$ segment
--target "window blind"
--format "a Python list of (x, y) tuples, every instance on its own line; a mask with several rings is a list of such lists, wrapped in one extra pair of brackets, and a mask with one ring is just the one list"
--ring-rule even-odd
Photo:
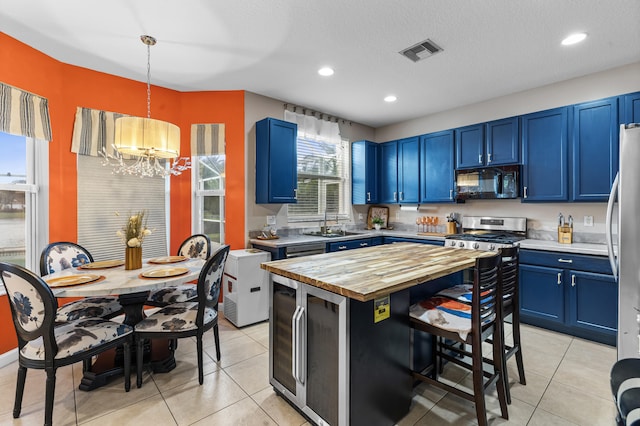
[[(148, 220), (147, 225), (154, 232), (145, 238), (143, 244), (143, 259), (167, 255), (168, 237), (166, 222), (166, 198), (165, 179), (160, 177), (151, 178), (112, 174), (110, 167), (102, 167), (102, 158), (78, 155), (78, 243), (90, 251), (95, 260), (124, 259), (125, 245), (115, 233), (124, 226), (130, 213), (146, 210)], [(114, 212), (119, 212), (119, 217)]]

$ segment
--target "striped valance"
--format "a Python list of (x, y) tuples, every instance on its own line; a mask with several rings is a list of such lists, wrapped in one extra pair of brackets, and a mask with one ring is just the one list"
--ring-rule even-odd
[(191, 129), (191, 156), (205, 156), (225, 153), (225, 124), (192, 124)]
[(42, 97), (0, 82), (0, 131), (11, 134), (49, 141), (52, 139), (51, 128), (48, 107), (48, 100)]
[(104, 149), (108, 155), (114, 155), (114, 148), (115, 120), (120, 117), (127, 116), (124, 114), (81, 107), (77, 107), (72, 138), (72, 144), (71, 151), (82, 155), (93, 156), (99, 156)]

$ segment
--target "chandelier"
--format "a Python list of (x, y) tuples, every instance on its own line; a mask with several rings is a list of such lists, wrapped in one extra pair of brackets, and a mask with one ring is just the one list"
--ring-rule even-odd
[[(191, 164), (189, 157), (179, 157), (180, 141), (180, 131), (179, 127), (171, 123), (151, 118), (150, 54), (150, 47), (156, 44), (156, 38), (143, 34), (140, 39), (147, 47), (147, 118), (130, 116), (120, 117), (115, 120), (114, 155), (108, 154), (104, 149), (101, 153), (105, 160), (102, 165), (112, 165), (114, 173), (145, 177), (177, 175), (190, 168)], [(136, 158), (132, 165), (125, 162), (124, 155)], [(174, 160), (170, 167), (166, 163)]]

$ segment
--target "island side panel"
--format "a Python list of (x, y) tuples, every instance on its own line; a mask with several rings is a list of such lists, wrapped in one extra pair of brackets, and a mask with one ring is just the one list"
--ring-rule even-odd
[(412, 383), (409, 366), (410, 358), (410, 331), (408, 314), (409, 302), (409, 289), (390, 294), (390, 317), (377, 323), (374, 322), (374, 301), (362, 302), (351, 300), (349, 313), (350, 371), (350, 425), (394, 425), (409, 412), (412, 395)]

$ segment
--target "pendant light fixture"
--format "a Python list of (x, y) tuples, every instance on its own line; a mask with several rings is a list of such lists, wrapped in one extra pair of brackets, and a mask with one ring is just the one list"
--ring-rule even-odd
[[(114, 138), (115, 156), (109, 156), (103, 154), (108, 164), (109, 157), (116, 161), (113, 172), (121, 174), (137, 175), (144, 177), (178, 175), (190, 167), (190, 160), (184, 157), (179, 159), (180, 139), (180, 128), (174, 124), (151, 118), (150, 52), (150, 47), (156, 44), (156, 39), (148, 35), (143, 35), (139, 37), (147, 47), (147, 118), (130, 116), (120, 117), (115, 120), (115, 133)], [(137, 161), (132, 165), (127, 165), (123, 159), (123, 155), (135, 157)], [(176, 159), (170, 168), (166, 167), (163, 160), (168, 161), (172, 159)]]

